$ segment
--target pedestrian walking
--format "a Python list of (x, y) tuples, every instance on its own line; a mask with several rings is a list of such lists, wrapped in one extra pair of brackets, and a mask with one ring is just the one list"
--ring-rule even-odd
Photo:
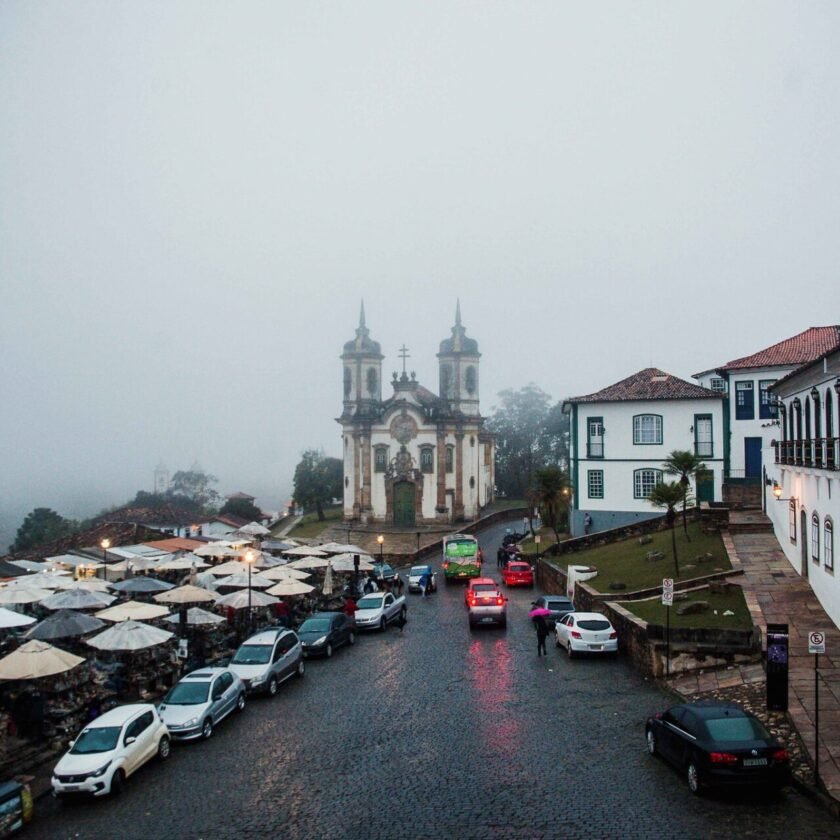
[(429, 575), (427, 570), (421, 575), (419, 583), (422, 595), (425, 599), (429, 583)]
[(593, 522), (591, 515), (587, 512), (584, 517), (584, 532), (587, 536), (590, 533)]
[(549, 634), (548, 626), (545, 620), (544, 616), (540, 615), (533, 618), (537, 635), (538, 643), (538, 656), (543, 655), (547, 656), (546, 645), (546, 640)]

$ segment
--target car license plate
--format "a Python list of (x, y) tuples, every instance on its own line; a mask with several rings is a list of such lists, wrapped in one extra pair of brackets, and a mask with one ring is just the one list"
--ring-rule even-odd
[(77, 791), (81, 789), (81, 785), (64, 785), (63, 788), (66, 791), (72, 792), (73, 791)]
[(492, 617), (483, 617), (481, 620), (482, 623), (492, 623), (496, 620)]
[(750, 758), (743, 760), (743, 766), (748, 767), (767, 766), (767, 758)]
[(603, 645), (597, 644), (590, 644), (589, 647), (590, 650), (601, 650), (603, 649)]

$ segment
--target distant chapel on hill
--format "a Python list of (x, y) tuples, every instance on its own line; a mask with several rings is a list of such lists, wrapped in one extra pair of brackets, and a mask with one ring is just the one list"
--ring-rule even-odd
[(343, 412), (338, 421), (342, 425), (344, 477), (344, 521), (379, 523), (405, 528), (473, 520), (494, 497), (494, 435), (484, 430), (484, 421), (479, 410), (479, 352), (476, 340), (466, 337), (458, 303), (451, 337), (439, 343), (439, 397), (418, 383), (413, 371), (407, 374), (404, 354), (402, 374), (393, 373), (391, 397), (382, 399), (382, 356), (380, 344), (370, 338), (362, 305), (356, 337), (343, 346)]

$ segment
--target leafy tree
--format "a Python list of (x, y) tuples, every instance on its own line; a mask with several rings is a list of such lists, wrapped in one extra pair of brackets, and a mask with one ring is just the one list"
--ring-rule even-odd
[(248, 499), (235, 498), (226, 500), (220, 511), (220, 514), (228, 514), (252, 521), (260, 521), (263, 512)]
[(689, 491), (692, 478), (696, 478), (697, 472), (707, 470), (706, 466), (699, 457), (690, 451), (675, 450), (670, 453), (663, 466), (667, 474), (679, 476), (679, 481), (683, 489), (682, 510), (682, 517), (684, 533), (687, 540), (691, 541), (687, 530), (687, 518), (686, 511), (688, 504)]
[(172, 500), (181, 506), (185, 501), (191, 501), (195, 503), (199, 510), (208, 511), (216, 506), (220, 498), (219, 493), (212, 487), (218, 482), (218, 478), (194, 467), (190, 470), (176, 472), (172, 478), (170, 486), (170, 495)]
[(64, 518), (50, 508), (41, 507), (35, 509), (27, 515), (17, 532), (15, 541), (11, 547), (11, 551), (15, 552), (30, 549), (46, 543), (54, 541), (73, 533), (78, 529), (75, 522)]
[(679, 569), (675, 530), (676, 506), (685, 499), (684, 488), (680, 482), (658, 482), (648, 496), (648, 500), (655, 506), (661, 508), (666, 508), (666, 519), (671, 531), (675, 570), (675, 577), (679, 577)]
[(571, 490), (567, 474), (559, 467), (552, 465), (536, 469), (534, 484), (532, 490), (538, 505), (543, 522), (551, 528), (555, 535), (556, 542), (560, 543), (560, 531), (567, 521), (569, 503), (571, 496)]
[(570, 414), (564, 413), (562, 409), (562, 400), (550, 408), (547, 415), (545, 425), (547, 451), (550, 461), (566, 470), (569, 470), (570, 442)]
[(294, 475), (294, 500), (306, 510), (314, 508), (317, 512), (319, 521), (325, 520), (323, 506), (332, 500), (342, 495), (343, 473), (343, 464), (341, 459), (324, 456), (323, 450), (308, 450), (302, 453), (302, 459), (296, 467)]
[(536, 470), (552, 461), (551, 438), (546, 424), (549, 414), (550, 396), (532, 383), (517, 391), (509, 389), (500, 392), (501, 404), (488, 419), (486, 427), (496, 435), (496, 484), (499, 491), (510, 497), (524, 497), (533, 483)]

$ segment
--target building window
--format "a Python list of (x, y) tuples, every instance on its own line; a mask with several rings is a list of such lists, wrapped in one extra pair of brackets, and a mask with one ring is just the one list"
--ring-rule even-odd
[(774, 401), (773, 395), (768, 390), (770, 386), (774, 384), (776, 380), (761, 380), (759, 383), (759, 415), (760, 419), (773, 419), (777, 417), (777, 409), (773, 403)]
[(421, 472), (426, 473), (432, 473), (434, 470), (434, 449), (430, 446), (423, 446), (420, 450), (420, 464)]
[(634, 498), (641, 499), (646, 499), (657, 484), (662, 481), (662, 471), (654, 469), (642, 469), (634, 471)]
[(820, 559), (820, 520), (818, 514), (814, 512), (811, 519), (812, 528), (811, 539), (811, 551), (812, 559), (815, 563), (819, 563)]
[(712, 458), (714, 455), (712, 415), (695, 415), (694, 426), (694, 435), (695, 455), (699, 457)]
[(477, 371), (476, 367), (471, 365), (467, 367), (465, 374), (465, 387), (468, 394), (472, 395), (476, 393), (477, 389)]
[(719, 377), (712, 377), (710, 382), (710, 386), (711, 390), (717, 392), (722, 393), (726, 393), (726, 382), (723, 378)]
[(662, 418), (660, 415), (647, 414), (645, 415), (638, 415), (633, 417), (633, 441), (634, 445), (641, 445), (662, 444), (663, 439)]
[(385, 472), (388, 464), (388, 446), (376, 446), (374, 449), (374, 472)]
[(604, 435), (603, 421), (603, 417), (589, 417), (587, 420), (587, 458), (603, 458), (604, 454), (603, 433)]
[(604, 499), (604, 470), (589, 470), (587, 473), (588, 497), (591, 498)]
[(833, 523), (831, 519), (826, 518), (824, 524), (824, 532), (823, 536), (824, 548), (824, 565), (827, 570), (833, 571)]
[(741, 381), (735, 383), (736, 395), (736, 420), (750, 420), (754, 419), (754, 394), (752, 381)]
[(790, 540), (793, 544), (797, 542), (797, 533), (796, 510), (796, 503), (792, 498), (789, 503), (789, 528)]
[(447, 445), (445, 451), (445, 473), (452, 473), (454, 470), (454, 454), (455, 448), (451, 445)]

